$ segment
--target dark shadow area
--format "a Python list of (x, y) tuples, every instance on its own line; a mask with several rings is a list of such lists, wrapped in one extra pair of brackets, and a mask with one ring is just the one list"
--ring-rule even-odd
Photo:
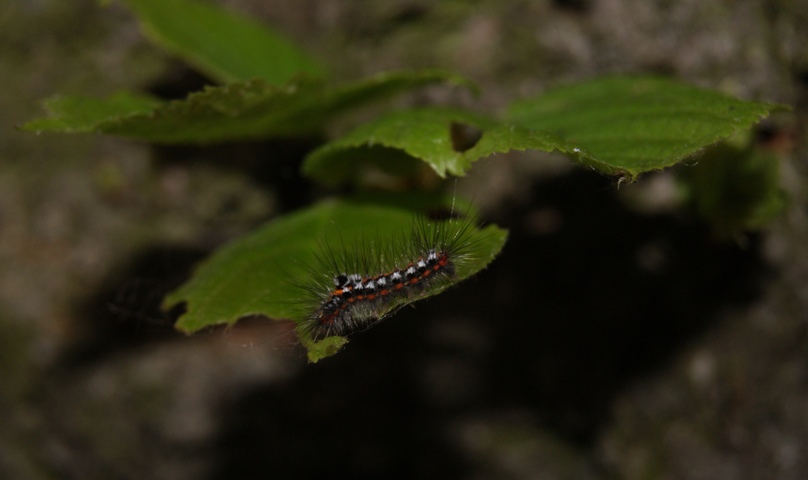
[(552, 3), (553, 6), (563, 11), (567, 11), (578, 14), (583, 14), (591, 12), (592, 4), (591, 0), (553, 0)]
[(417, 387), (419, 371), (409, 362), (421, 356), (414, 350), (421, 346), (413, 329), (389, 329), (380, 327), (384, 332), (357, 335), (356, 343), (333, 359), (309, 366), (302, 376), (281, 384), (258, 388), (229, 405), (221, 412), (224, 428), (213, 449), (223, 455), (221, 467), (211, 478), (254, 478), (265, 475), (274, 479), (328, 478), (451, 478), (463, 469), (464, 462), (444, 439), (445, 417), (425, 402)]
[[(726, 307), (743, 305), (754, 299), (767, 272), (754, 237), (747, 248), (713, 243), (705, 229), (668, 215), (639, 215), (628, 210), (617, 200), (613, 183), (592, 174), (576, 172), (566, 177), (536, 184), (530, 205), (516, 207), (496, 223), (511, 229), (511, 237), (502, 254), (487, 271), (440, 296), (407, 309), (372, 330), (359, 335), (338, 355), (306, 368), (303, 374), (284, 383), (259, 387), (221, 407), (222, 430), (213, 449), (222, 455), (220, 468), (212, 479), (252, 478), (259, 475), (274, 478), (464, 478), (476, 461), (464, 456), (449, 432), (468, 415), (506, 415), (516, 411), (583, 449), (591, 447), (605, 421), (615, 395), (638, 378), (662, 368), (683, 346), (716, 325), (716, 313)], [(429, 392), (427, 377), (436, 361), (454, 360), (479, 380), (470, 390), (461, 376), (440, 376), (441, 390), (461, 392), (448, 402)], [(448, 318), (484, 333), (483, 346), (429, 338), (435, 323)]]
[(148, 93), (166, 101), (185, 99), (192, 92), (200, 91), (209, 86), (215, 86), (216, 82), (182, 62), (175, 60), (164, 72), (161, 76), (153, 81), (146, 89)]
[(55, 363), (64, 369), (75, 368), (105, 359), (109, 355), (118, 355), (147, 343), (181, 337), (172, 327), (185, 308), (181, 305), (165, 313), (160, 307), (163, 298), (188, 278), (192, 269), (208, 252), (185, 247), (165, 246), (155, 246), (135, 256), (125, 265), (110, 274), (104, 283), (105, 287), (84, 301), (77, 309), (76, 317), (81, 323), (76, 326), (78, 341), (64, 353), (62, 361)]
[[(488, 321), (494, 323), (494, 348), (488, 366), (494, 408), (527, 407), (535, 409), (544, 423), (564, 438), (589, 447), (607, 417), (612, 398), (631, 381), (663, 367), (685, 344), (715, 325), (715, 313), (728, 307), (748, 304), (758, 296), (764, 279), (770, 272), (759, 254), (759, 239), (751, 237), (747, 247), (714, 242), (706, 226), (684, 222), (671, 215), (639, 215), (626, 209), (603, 178), (578, 172), (562, 181), (537, 185), (530, 212), (517, 212), (502, 223), (512, 226), (512, 235), (501, 258), (495, 263), (486, 279), (493, 283), (478, 292), (469, 291), (469, 312), (484, 311), (487, 301), (478, 301), (488, 290), (496, 297), (495, 309), (487, 309)], [(557, 216), (557, 230), (549, 234), (537, 234), (528, 217)]]
[(153, 146), (154, 156), (158, 166), (165, 167), (179, 165), (191, 168), (198, 168), (205, 165), (225, 171), (240, 171), (253, 182), (261, 186), (267, 191), (275, 193), (278, 213), (288, 212), (310, 204), (313, 195), (311, 182), (300, 175), (300, 165), (307, 154), (323, 143), (323, 139), (313, 138), (301, 138), (297, 139), (284, 139), (231, 142), (212, 145), (193, 146), (183, 145)]

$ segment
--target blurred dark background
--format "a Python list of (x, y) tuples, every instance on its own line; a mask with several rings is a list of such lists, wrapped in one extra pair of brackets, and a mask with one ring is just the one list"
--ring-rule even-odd
[(648, 175), (632, 186), (572, 166), (562, 158), (536, 153), (498, 155), (479, 164), (457, 190), (474, 198), (487, 219), (511, 230), (510, 242), (490, 268), (446, 293), (408, 308), (370, 331), (357, 335), (337, 356), (309, 366), (283, 326), (252, 318), (236, 328), (183, 337), (170, 328), (180, 310), (161, 312), (159, 302), (214, 248), (324, 193), (297, 176), (297, 163), (320, 139), (261, 142), (205, 148), (162, 148), (99, 136), (35, 136), (14, 131), (14, 126), (39, 115), (38, 100), (60, 92), (105, 95), (129, 87), (175, 99), (207, 81), (144, 41), (132, 16), (118, 4), (101, 9), (93, 0), (0, 0), (0, 258), (0, 453), (0, 478), (313, 478), (327, 475), (354, 478), (806, 478), (808, 469), (808, 271), (804, 133), (808, 77), (808, 4), (804, 1), (448, 1), (215, 1), (268, 23), (326, 60), (337, 78), (352, 78), (386, 69), (437, 66), (457, 71), (480, 83), (483, 95), (474, 100), (437, 88), (396, 100), (401, 104), (458, 101), (491, 111), (556, 84), (613, 72), (662, 73), (741, 97), (794, 104), (795, 112), (768, 120), (758, 130), (761, 147), (778, 153), (790, 207), (764, 231), (718, 238), (709, 226), (676, 207), (676, 192), (668, 172)]

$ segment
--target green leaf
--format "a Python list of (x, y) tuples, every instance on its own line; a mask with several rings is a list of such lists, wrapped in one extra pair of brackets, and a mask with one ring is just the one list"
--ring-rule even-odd
[(554, 89), (536, 98), (516, 102), (511, 105), (507, 116), (509, 120), (528, 128), (551, 132), (578, 148), (586, 155), (575, 155), (581, 162), (605, 173), (635, 177), (641, 173), (671, 166), (701, 150), (753, 125), (772, 112), (789, 108), (782, 105), (740, 100), (712, 91), (687, 85), (668, 79), (649, 77), (614, 76)]
[[(306, 158), (302, 167), (305, 174), (326, 183), (342, 183), (355, 178), (371, 166), (387, 171), (407, 165), (407, 156), (419, 159), (427, 163), (439, 176), (444, 177), (448, 174), (461, 176), (470, 168), (474, 161), (496, 153), (518, 150), (532, 149), (573, 153), (573, 146), (552, 135), (510, 124), (504, 124), (490, 117), (464, 110), (443, 108), (423, 108), (394, 112), (362, 125), (344, 136), (326, 144), (313, 152)], [(481, 138), (469, 148), (460, 148), (453, 144), (453, 131), (463, 126), (480, 130)]]
[(106, 99), (101, 99), (77, 96), (60, 96), (49, 99), (44, 102), (44, 108), (49, 116), (29, 122), (22, 127), (25, 130), (37, 132), (52, 131), (57, 131), (69, 133), (87, 133), (95, 131), (98, 125), (110, 119), (139, 114), (147, 114), (162, 104), (160, 101), (151, 97), (127, 92), (120, 92)]
[(321, 78), (325, 72), (323, 66), (288, 40), (264, 26), (245, 18), (198, 1), (180, 0), (123, 0), (137, 15), (145, 35), (158, 45), (175, 54), (214, 79), (224, 82), (262, 78), (270, 85), (282, 85), (301, 73), (313, 78)]
[[(277, 320), (303, 321), (311, 311), (307, 308), (306, 293), (297, 283), (311, 277), (311, 267), (319, 265), (317, 258), (328, 241), (329, 245), (344, 244), (354, 253), (373, 251), (373, 242), (409, 238), (416, 211), (431, 203), (421, 196), (392, 197), (383, 201), (376, 199), (359, 199), (326, 202), (275, 220), (253, 233), (222, 248), (198, 267), (190, 280), (168, 296), (163, 303), (166, 308), (182, 302), (186, 303), (186, 311), (177, 323), (177, 328), (189, 334), (212, 325), (231, 324), (246, 316), (261, 315)], [(457, 279), (461, 280), (483, 269), (499, 251), (508, 233), (494, 226), (489, 226), (473, 233), (474, 254), (463, 270), (457, 270)], [(313, 361), (320, 358), (315, 351), (334, 352), (336, 343), (341, 346), (346, 340), (325, 339), (326, 344), (302, 336), (301, 341), (308, 347)]]
[[(309, 81), (300, 81), (280, 87), (273, 86), (262, 80), (238, 82), (218, 87), (209, 87), (182, 100), (161, 104), (151, 103), (152, 111), (145, 110), (146, 103), (133, 105), (127, 111), (126, 104), (117, 101), (105, 106), (105, 101), (74, 97), (66, 97), (57, 101), (59, 107), (57, 115), (32, 121), (22, 126), (23, 130), (37, 132), (99, 132), (159, 143), (208, 143), (247, 139), (311, 134), (323, 128), (324, 123), (337, 114), (351, 108), (428, 84), (441, 83), (469, 86), (469, 82), (459, 76), (437, 71), (391, 72), (354, 82), (335, 86)], [(92, 105), (92, 115), (88, 115), (86, 105)]]
[(776, 155), (756, 149), (748, 137), (740, 146), (734, 142), (725, 142), (710, 150), (693, 165), (683, 165), (675, 171), (677, 180), (685, 195), (686, 204), (701, 218), (709, 223), (718, 238), (732, 238), (740, 232), (746, 230), (759, 230), (781, 213), (786, 204), (786, 197), (780, 185), (779, 163)]

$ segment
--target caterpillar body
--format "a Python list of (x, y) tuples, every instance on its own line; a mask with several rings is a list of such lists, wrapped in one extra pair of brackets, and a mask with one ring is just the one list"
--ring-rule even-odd
[(486, 263), (494, 256), (483, 247), (488, 236), (478, 228), (475, 217), (452, 218), (441, 222), (420, 217), (414, 221), (409, 237), (365, 239), (360, 247), (334, 249), (326, 242), (322, 254), (318, 255), (311, 282), (307, 282), (305, 289), (310, 293), (309, 312), (297, 327), (300, 333), (315, 341), (334, 336), (342, 337), (373, 326), (400, 308), (427, 297), (437, 294), (480, 269), (469, 265), (481, 256), (488, 256)]

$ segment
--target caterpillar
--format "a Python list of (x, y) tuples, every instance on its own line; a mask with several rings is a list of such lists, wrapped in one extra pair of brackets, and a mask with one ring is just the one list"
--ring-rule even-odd
[[(343, 337), (371, 327), (404, 306), (441, 292), (484, 267), (498, 251), (490, 248), (491, 237), (502, 231), (478, 229), (476, 216), (450, 216), (449, 220), (437, 220), (416, 216), (409, 234), (378, 236), (371, 240), (361, 238), (355, 246), (347, 249), (341, 239), (336, 247), (327, 238), (323, 243), (322, 252), (317, 255), (309, 280), (300, 284), (309, 294), (308, 310), (298, 325), (299, 336), (315, 341), (334, 336)], [(501, 246), (505, 237), (494, 240)]]

